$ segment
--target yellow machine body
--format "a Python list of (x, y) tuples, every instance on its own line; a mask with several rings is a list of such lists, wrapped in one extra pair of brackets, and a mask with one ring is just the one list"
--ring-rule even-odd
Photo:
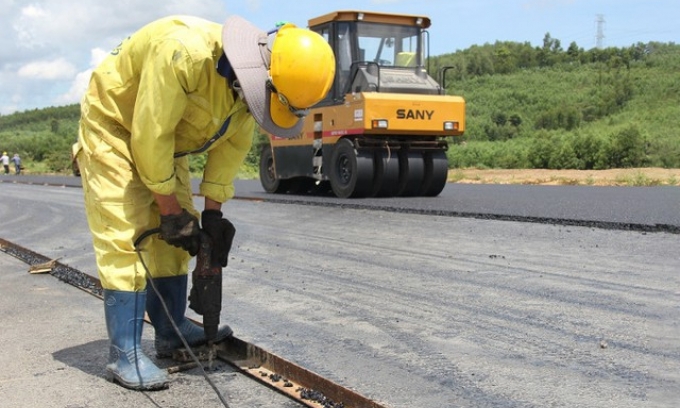
[(447, 95), (439, 83), (427, 74), (424, 35), (430, 24), (429, 18), (421, 16), (355, 11), (339, 11), (309, 20), (310, 28), (325, 37), (335, 52), (337, 65), (334, 85), (326, 98), (310, 110), (300, 134), (292, 139), (269, 135), (269, 142), (261, 149), (260, 178), (264, 189), (271, 193), (311, 193), (330, 190), (338, 197), (399, 196), (437, 196), (445, 186), (448, 172), (447, 138), (463, 135), (465, 130), (465, 101), (461, 96)]

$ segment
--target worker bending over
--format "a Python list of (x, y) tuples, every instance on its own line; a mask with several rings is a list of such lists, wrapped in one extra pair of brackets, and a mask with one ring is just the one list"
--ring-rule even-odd
[[(87, 219), (92, 233), (98, 271), (104, 291), (105, 318), (110, 342), (110, 355), (107, 370), (113, 380), (128, 388), (143, 390), (161, 389), (168, 386), (167, 372), (158, 368), (141, 350), (140, 343), (145, 309), (155, 330), (155, 349), (158, 357), (167, 357), (182, 345), (154, 290), (147, 291), (147, 279), (152, 279), (169, 309), (171, 316), (191, 347), (205, 343), (204, 331), (185, 317), (189, 259), (198, 252), (199, 216), (201, 227), (212, 237), (215, 261), (226, 267), (235, 227), (222, 215), (222, 204), (234, 196), (233, 181), (251, 146), (256, 124), (271, 134), (292, 138), (300, 133), (306, 109), (324, 98), (334, 80), (335, 62), (331, 49), (321, 35), (286, 23), (268, 34), (235, 15), (222, 24), (186, 16), (172, 16), (152, 22), (122, 41), (93, 72), (81, 105), (81, 116), (76, 158), (81, 171)], [(188, 154), (208, 154), (199, 191), (205, 198), (204, 209), (201, 214), (193, 207)], [(143, 259), (148, 268), (148, 275), (132, 243), (143, 233), (159, 226), (162, 232), (144, 241)], [(233, 333), (227, 325), (218, 331), (218, 342)]]

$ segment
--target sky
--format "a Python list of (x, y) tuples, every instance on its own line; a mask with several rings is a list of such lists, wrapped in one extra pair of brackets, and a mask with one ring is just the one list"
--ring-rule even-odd
[(676, 0), (335, 0), (123, 0), (114, 1), (94, 0), (0, 0), (0, 116), (20, 111), (78, 103), (84, 91), (92, 69), (123, 39), (148, 22), (171, 14), (190, 14), (221, 23), (230, 15), (239, 15), (266, 31), (278, 21), (288, 21), (305, 28), (308, 19), (337, 10), (361, 10), (424, 15), (431, 18), (430, 37), (430, 55), (435, 56), (498, 41), (528, 42), (534, 46), (540, 46), (547, 32), (566, 49), (572, 41), (586, 50), (596, 47), (599, 27), (602, 46), (625, 47), (641, 42), (655, 41), (680, 43), (680, 1)]

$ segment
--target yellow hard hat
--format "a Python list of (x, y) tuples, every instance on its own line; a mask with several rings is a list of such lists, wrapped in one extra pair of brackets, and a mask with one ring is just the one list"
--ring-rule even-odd
[(7, 152), (5, 151), (4, 150), (3, 155), (7, 155)]
[(266, 132), (280, 137), (289, 138), (300, 135), (306, 110), (324, 98), (332, 85), (335, 73), (335, 59), (331, 47), (321, 35), (310, 30), (298, 28), (292, 24), (285, 24), (270, 32), (264, 32), (239, 16), (230, 16), (223, 25), (222, 44), (227, 59), (237, 78), (230, 84), (248, 106), (250, 112), (256, 121)]
[(276, 33), (271, 46), (271, 60), (269, 73), (270, 79), (268, 85), (273, 94), (270, 100), (270, 113), (272, 121), (280, 127), (289, 128), (295, 125), (301, 117), (305, 115), (305, 110), (319, 102), (325, 97), (332, 85), (335, 73), (335, 59), (333, 51), (327, 41), (318, 33), (287, 23), (280, 27)]

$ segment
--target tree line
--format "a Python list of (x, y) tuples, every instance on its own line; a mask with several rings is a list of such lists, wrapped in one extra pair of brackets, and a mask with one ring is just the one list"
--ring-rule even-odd
[(474, 45), (466, 49), (430, 58), (430, 72), (438, 72), (443, 66), (452, 67), (446, 74), (452, 79), (458, 81), (478, 76), (501, 74), (509, 74), (526, 69), (548, 68), (565, 64), (572, 65), (576, 64), (581, 65), (600, 63), (615, 68), (625, 67), (629, 68), (632, 63), (646, 60), (649, 56), (654, 54), (658, 55), (677, 51), (675, 44), (655, 42), (639, 43), (626, 47), (593, 48), (587, 51), (573, 42), (564, 50), (559, 39), (552, 38), (549, 32), (544, 35), (543, 46), (533, 46), (528, 42), (522, 42), (498, 41), (492, 44)]
[[(533, 47), (528, 43), (498, 41), (430, 58), (429, 71), (434, 78), (447, 66), (444, 82), (447, 94), (462, 95), (466, 101), (466, 131), (464, 136), (452, 140), (448, 155), (450, 167), (584, 169), (599, 169), (646, 166), (680, 168), (680, 140), (677, 123), (680, 116), (680, 46), (670, 43), (640, 43), (627, 47), (584, 50), (573, 43), (563, 50), (560, 41), (546, 34), (542, 46)], [(50, 172), (70, 172), (70, 146), (76, 140), (80, 112), (78, 104), (38, 109), (0, 116), (0, 150), (19, 153), (30, 168), (40, 168)], [(259, 152), (255, 147), (247, 157), (245, 173), (257, 174)], [(203, 156), (191, 156), (192, 171), (200, 171), (205, 161)]]
[(564, 51), (559, 41), (546, 34), (542, 47), (533, 47), (528, 43), (500, 42), (470, 48), (430, 59), (430, 74), (436, 77), (447, 67), (443, 79), (447, 93), (464, 96), (467, 104), (467, 131), (448, 152), (451, 167), (583, 169), (600, 169), (647, 166), (680, 168), (680, 141), (677, 128), (677, 118), (680, 113), (680, 84), (676, 76), (680, 68), (680, 46), (670, 43), (640, 43), (627, 47), (584, 50), (573, 43)]

